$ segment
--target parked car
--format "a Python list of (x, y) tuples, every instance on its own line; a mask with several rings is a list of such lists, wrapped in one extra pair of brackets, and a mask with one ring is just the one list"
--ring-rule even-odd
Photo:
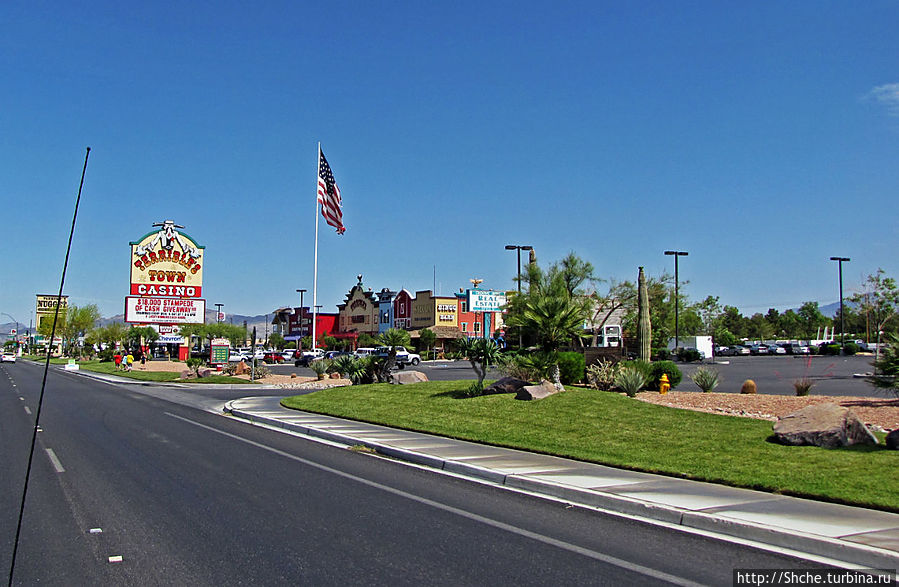
[(5, 362), (16, 363), (16, 356), (14, 352), (3, 352), (0, 356), (0, 362)]
[(787, 354), (786, 349), (779, 345), (775, 344), (770, 344), (772, 345), (768, 345), (768, 354), (775, 354), (780, 355)]
[(785, 349), (787, 354), (796, 355), (808, 355), (810, 352), (809, 347), (800, 343), (787, 343), (781, 346)]
[(347, 351), (326, 351), (324, 357), (326, 359), (332, 360), (342, 356), (349, 355), (353, 354)]
[(294, 360), (296, 353), (296, 351), (292, 349), (288, 349), (281, 351), (282, 356), (285, 362), (286, 361), (290, 361)]
[(263, 359), (264, 363), (275, 364), (280, 364), (285, 361), (283, 353), (278, 351), (269, 351), (264, 354)]
[(731, 345), (730, 350), (731, 348), (731, 356), (746, 356), (750, 355), (750, 350), (748, 347), (741, 345)]
[(376, 354), (376, 349), (369, 347), (360, 347), (355, 350), (354, 355), (358, 358), (369, 356)]
[(714, 356), (729, 356), (732, 354), (729, 346), (720, 345), (715, 347), (714, 348)]
[(317, 348), (313, 350), (303, 351), (298, 355), (296, 357), (294, 361), (295, 366), (308, 366), (311, 362), (323, 359), (325, 356), (325, 350)]
[(228, 362), (234, 362), (247, 361), (249, 360), (249, 356), (238, 350), (232, 349), (229, 354)]
[(768, 349), (767, 345), (759, 344), (749, 345), (750, 355), (768, 355)]

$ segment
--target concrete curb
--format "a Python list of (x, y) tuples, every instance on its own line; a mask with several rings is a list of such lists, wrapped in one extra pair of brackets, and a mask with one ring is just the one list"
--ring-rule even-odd
[(231, 401), (224, 405), (224, 411), (236, 417), (349, 446), (361, 445), (393, 458), (483, 480), (491, 483), (618, 513), (636, 516), (693, 529), (715, 533), (838, 560), (868, 568), (899, 568), (899, 555), (891, 551), (838, 539), (724, 517), (636, 499), (604, 492), (533, 479), (523, 475), (507, 474), (492, 469), (450, 459), (446, 459), (416, 451), (399, 448), (368, 440), (361, 440), (350, 435), (300, 425), (234, 408)]

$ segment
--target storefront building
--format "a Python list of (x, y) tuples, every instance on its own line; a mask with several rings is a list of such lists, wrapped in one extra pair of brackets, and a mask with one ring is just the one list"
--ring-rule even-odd
[(396, 295), (393, 301), (393, 321), (394, 327), (398, 329), (409, 330), (412, 328), (412, 307), (413, 299), (411, 293), (405, 289), (401, 289)]
[(458, 304), (455, 296), (434, 296), (431, 290), (416, 291), (416, 297), (412, 303), (412, 328), (416, 330), (437, 326), (458, 328)]
[(376, 297), (370, 290), (366, 291), (363, 287), (361, 275), (358, 275), (358, 282), (348, 293), (344, 303), (338, 305), (339, 324), (338, 328), (340, 332), (347, 333), (353, 332), (359, 334), (365, 333), (376, 337), (379, 331), (378, 314), (378, 301)]

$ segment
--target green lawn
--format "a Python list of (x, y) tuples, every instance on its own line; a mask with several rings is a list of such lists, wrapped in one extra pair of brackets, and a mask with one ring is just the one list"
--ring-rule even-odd
[[(129, 372), (117, 370), (112, 362), (104, 362), (94, 359), (87, 361), (78, 361), (79, 369), (96, 372), (115, 375), (124, 378), (150, 382), (185, 382), (179, 378), (181, 373), (169, 372), (158, 372), (134, 370)], [(189, 383), (210, 384), (251, 384), (250, 381), (239, 379), (224, 375), (214, 375), (198, 379), (191, 379)], [(68, 359), (62, 358), (51, 358), (51, 365), (67, 364)], [(23, 357), (42, 363), (46, 360), (46, 356), (40, 357)], [(253, 385), (259, 382), (252, 382)]]
[(460, 394), (471, 382), (457, 381), (396, 386), (385, 384), (333, 388), (281, 400), (287, 407), (483, 443), (526, 450), (643, 471), (899, 512), (899, 451), (888, 451), (884, 446), (829, 449), (814, 447), (787, 447), (770, 442), (772, 422), (689, 411), (652, 405), (614, 393), (575, 389), (536, 402), (517, 401), (509, 394), (464, 399)]

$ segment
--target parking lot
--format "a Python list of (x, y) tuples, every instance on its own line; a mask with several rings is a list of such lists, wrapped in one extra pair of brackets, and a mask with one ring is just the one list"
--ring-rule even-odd
[(703, 366), (717, 369), (723, 381), (715, 391), (738, 393), (744, 381), (749, 378), (756, 382), (759, 393), (789, 395), (796, 395), (792, 382), (805, 376), (816, 382), (811, 391), (812, 395), (889, 397), (888, 392), (874, 387), (864, 379), (853, 375), (873, 372), (873, 355), (835, 356), (782, 356), (756, 356), (722, 357), (700, 363), (678, 364), (684, 374), (684, 379), (678, 389), (682, 391), (699, 390), (687, 377), (699, 367)]

